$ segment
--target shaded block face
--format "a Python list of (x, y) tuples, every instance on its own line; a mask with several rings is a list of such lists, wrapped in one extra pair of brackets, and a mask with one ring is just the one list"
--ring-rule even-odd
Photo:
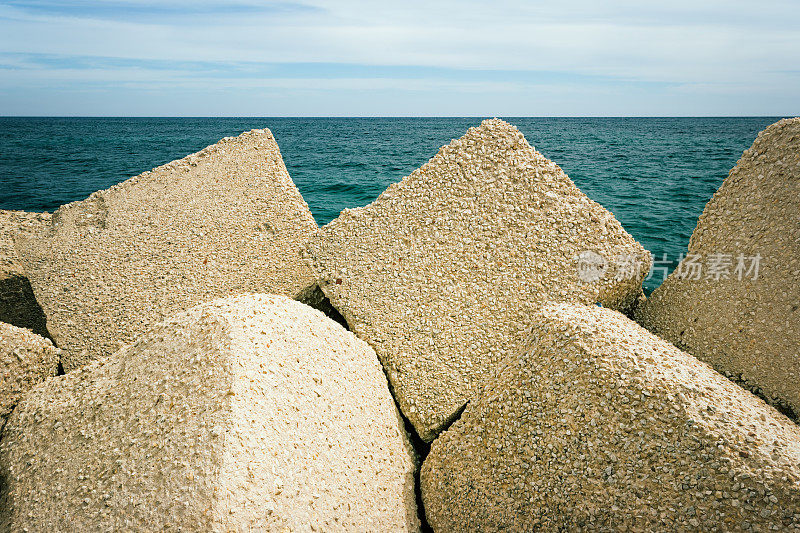
[(19, 237), (38, 233), (48, 225), (52, 216), (48, 213), (34, 213), (0, 210), (0, 321), (20, 327), (26, 328), (41, 336), (49, 336), (46, 325), (46, 317), (35, 297), (29, 281), (14, 248), (14, 240)]
[[(375, 348), (387, 372), (400, 407), (424, 440), (430, 441), (451, 421), (501, 360), (518, 349), (532, 312), (548, 300), (596, 303), (623, 310), (636, 299), (650, 264), (649, 255), (621, 226), (612, 214), (585, 196), (557, 165), (534, 150), (516, 128), (500, 120), (488, 120), (442, 149), (427, 164), (388, 189), (371, 205), (343, 212), (311, 241), (307, 249), (322, 289), (353, 331)], [(630, 272), (615, 266), (628, 260)]]
[(751, 148), (747, 150), (705, 208), (690, 241), (687, 257), (670, 276), (637, 311), (636, 320), (648, 329), (715, 367), (778, 406), (800, 415), (800, 118), (781, 120), (760, 133)]
[(50, 340), (39, 336), (26, 329), (0, 322), (0, 431), (7, 418), (21, 397), (28, 391), (48, 377), (56, 375), (58, 366), (59, 350), (55, 348)]
[(617, 312), (592, 306), (558, 304), (545, 307), (537, 317), (526, 348), (510, 359), (465, 410), (460, 419), (434, 441), (421, 471), (421, 488), (426, 516), (434, 531), (718, 531), (800, 531), (800, 429), (779, 412), (690, 355), (661, 340)]
[(1, 530), (62, 531), (126, 530), (141, 531), (282, 531), (287, 530), (414, 531), (418, 529), (414, 489), (415, 458), (374, 350), (339, 325), (306, 305), (280, 296), (252, 295), (217, 300), (194, 308), (161, 323), (112, 356), (53, 379), (31, 392), (11, 415), (0, 447), (0, 475), (4, 480), (0, 514)]
[(254, 130), (233, 138), (227, 138), (199, 152), (90, 195), (89, 199), (64, 206), (54, 213), (51, 227), (39, 237), (19, 241), (16, 246), (37, 298), (47, 314), (49, 329), (59, 347), (65, 350), (64, 365), (67, 372), (97, 357), (106, 356), (167, 316), (218, 297), (251, 292), (268, 292), (292, 296), (313, 283), (312, 275), (299, 256), (301, 245), (317, 227), (305, 202), (289, 177), (275, 141), (269, 130)]

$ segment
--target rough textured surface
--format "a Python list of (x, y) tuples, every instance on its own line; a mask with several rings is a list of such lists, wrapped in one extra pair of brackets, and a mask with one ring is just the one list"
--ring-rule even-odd
[(422, 494), (427, 518), (435, 531), (800, 531), (800, 429), (777, 411), (698, 360), (653, 335), (619, 313), (597, 307), (556, 304), (544, 309), (533, 328), (529, 346), (507, 364), (454, 424), (435, 441), (422, 469)]
[[(710, 363), (718, 370), (762, 395), (769, 401), (800, 415), (800, 118), (781, 120), (760, 133), (751, 148), (747, 150), (705, 208), (689, 244), (689, 254), (701, 256), (704, 270), (697, 280), (686, 259), (637, 311), (636, 318), (642, 325), (681, 348)], [(761, 256), (757, 279), (745, 270), (740, 277), (737, 271), (739, 253), (746, 257)], [(727, 275), (716, 279), (708, 261), (716, 253), (728, 255)], [(753, 259), (744, 261), (745, 268), (753, 267)]]
[(253, 295), (222, 299), (196, 307), (155, 327), (115, 355), (44, 383), (25, 397), (10, 418), (0, 445), (0, 473), (6, 482), (0, 503), (0, 530), (63, 531), (412, 531), (418, 528), (414, 492), (415, 459), (374, 350), (316, 310), (281, 296)]
[(0, 322), (0, 431), (8, 416), (23, 394), (48, 377), (56, 375), (58, 365), (59, 351), (49, 340), (37, 335), (26, 329)]
[(35, 213), (0, 210), (0, 321), (29, 329), (42, 336), (49, 336), (46, 326), (46, 317), (41, 307), (36, 300), (29, 281), (20, 263), (14, 248), (15, 236), (36, 233), (50, 222), (51, 215), (47, 213)]
[[(593, 303), (597, 300), (610, 307), (625, 308), (640, 294), (642, 280), (649, 268), (650, 256), (621, 226), (613, 215), (581, 193), (563, 171), (532, 148), (516, 128), (498, 119), (488, 120), (445, 147), (425, 165), (384, 192), (374, 203), (362, 208), (347, 210), (322, 230), (309, 246), (310, 258), (326, 295), (347, 321), (352, 330), (375, 348), (387, 371), (398, 403), (423, 439), (430, 441), (455, 415), (497, 363), (517, 349), (530, 313), (548, 299)], [(582, 281), (578, 276), (578, 256), (587, 249), (610, 259), (627, 255), (642, 263), (641, 272), (618, 281), (614, 278), (623, 272), (611, 268), (597, 281)]]
[(299, 257), (301, 243), (318, 228), (307, 206), (289, 177), (272, 134), (264, 128), (226, 139), (201, 151), (91, 195), (87, 200), (62, 206), (53, 216), (52, 226), (42, 238), (18, 242), (17, 248), (37, 297), (48, 317), (48, 327), (57, 345), (64, 350), (64, 367), (67, 372), (101, 355), (108, 355), (166, 316), (217, 297), (249, 292), (268, 292), (292, 296), (313, 282), (311, 273)]

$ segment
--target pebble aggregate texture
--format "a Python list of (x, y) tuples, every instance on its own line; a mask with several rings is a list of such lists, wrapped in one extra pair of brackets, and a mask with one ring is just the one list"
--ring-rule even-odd
[(37, 233), (50, 222), (51, 215), (47, 213), (31, 213), (20, 211), (0, 210), (0, 321), (29, 329), (42, 336), (48, 336), (45, 314), (36, 300), (33, 291), (14, 248), (14, 240), (16, 236)]
[(415, 531), (419, 528), (414, 490), (415, 455), (373, 349), (317, 310), (283, 296), (248, 295), (219, 299), (184, 312), (160, 324), (117, 353), (42, 384), (26, 396), (9, 419), (0, 446), (0, 475), (6, 480), (0, 502), (0, 531), (33, 531)]
[[(649, 330), (713, 365), (716, 369), (757, 392), (773, 404), (788, 408), (800, 416), (800, 117), (776, 122), (760, 133), (752, 146), (745, 153), (706, 206), (689, 243), (689, 254), (699, 254), (705, 259), (715, 253), (732, 254), (728, 278), (716, 280), (703, 274), (701, 279), (681, 278), (675, 271), (636, 312), (636, 319)], [(761, 257), (757, 280), (746, 274), (740, 279), (735, 272), (738, 254)]]
[(59, 356), (59, 350), (53, 346), (51, 341), (33, 333), (29, 330), (0, 322), (0, 431), (8, 416), (23, 394), (48, 377), (56, 375)]
[[(373, 346), (386, 370), (399, 406), (424, 440), (431, 441), (454, 417), (499, 362), (517, 349), (531, 313), (549, 299), (593, 303), (624, 309), (641, 293), (641, 282), (650, 265), (650, 255), (625, 231), (611, 213), (585, 196), (558, 166), (533, 149), (515, 127), (498, 119), (487, 120), (442, 149), (426, 164), (385, 191), (375, 202), (362, 208), (345, 210), (308, 244), (309, 257), (323, 290), (354, 332)], [(630, 255), (643, 263), (642, 273), (617, 282), (615, 270), (609, 269), (603, 278), (590, 284), (578, 278), (577, 256), (588, 249), (607, 257)]]
[(108, 356), (161, 319), (213, 298), (251, 292), (266, 292), (293, 296), (313, 283), (312, 274), (300, 257), (301, 244), (318, 228), (307, 206), (289, 176), (272, 133), (265, 128), (226, 138), (196, 153), (130, 179), (79, 202), (68, 204), (55, 211), (50, 228), (37, 238), (17, 240), (17, 248), (36, 295), (48, 318), (48, 327), (57, 345), (64, 350), (63, 365), (67, 373), (99, 356)]
[(592, 306), (553, 304), (542, 309), (532, 329), (528, 346), (509, 361), (456, 422), (434, 442), (422, 468), (421, 488), (427, 519), (435, 531), (800, 531), (800, 429), (785, 416), (700, 361), (655, 336), (616, 311)]

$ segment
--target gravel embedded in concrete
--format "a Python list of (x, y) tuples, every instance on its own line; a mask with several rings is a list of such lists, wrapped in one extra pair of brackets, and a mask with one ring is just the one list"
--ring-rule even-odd
[(36, 300), (29, 281), (21, 265), (14, 247), (14, 239), (18, 236), (39, 233), (50, 221), (51, 215), (47, 213), (40, 213), (0, 210), (0, 321), (29, 329), (42, 336), (48, 336), (45, 314)]
[[(751, 148), (747, 150), (705, 208), (691, 239), (688, 253), (701, 257), (702, 272), (697, 280), (686, 259), (637, 311), (636, 320), (658, 335), (711, 364), (717, 369), (765, 397), (770, 402), (800, 414), (800, 117), (778, 121), (760, 133)], [(758, 273), (749, 272), (758, 253), (760, 257)], [(743, 271), (737, 272), (740, 253), (743, 257)]]
[(58, 366), (59, 350), (53, 346), (51, 341), (33, 333), (27, 329), (0, 322), (0, 431), (8, 416), (24, 393), (28, 391), (48, 377), (56, 375)]
[[(323, 290), (354, 332), (374, 347), (388, 373), (398, 404), (424, 440), (430, 441), (452, 419), (499, 362), (517, 349), (531, 313), (549, 299), (590, 303), (598, 301), (609, 307), (625, 309), (640, 295), (642, 280), (649, 268), (650, 256), (621, 226), (611, 213), (586, 197), (557, 165), (534, 150), (515, 127), (493, 118), (443, 148), (428, 163), (388, 189), (370, 206), (344, 211), (308, 244), (309, 258)], [(612, 267), (597, 281), (584, 281), (578, 277), (578, 257), (587, 250), (613, 261), (619, 255), (640, 262), (640, 271), (628, 276)]]
[(536, 316), (527, 348), (510, 359), (455, 423), (434, 442), (422, 468), (421, 487), (427, 520), (436, 531), (800, 531), (800, 428), (770, 406), (685, 352), (654, 336), (616, 311), (593, 306), (552, 304)]
[(0, 507), (0, 531), (68, 531), (415, 531), (419, 528), (414, 491), (415, 457), (374, 350), (316, 310), (283, 296), (249, 295), (216, 300), (196, 307), (158, 325), (114, 355), (48, 381), (27, 395), (10, 417), (0, 447), (0, 476), (5, 480)]
[(318, 228), (306, 204), (287, 173), (274, 137), (266, 128), (225, 139), (198, 152), (135, 177), (106, 190), (94, 193), (86, 200), (61, 207), (53, 216), (52, 227), (40, 238), (18, 242), (17, 249), (37, 297), (48, 317), (48, 327), (56, 343), (64, 350), (64, 367), (67, 372), (97, 357), (110, 354), (165, 317), (214, 298), (248, 292), (268, 292), (293, 296), (313, 283), (312, 274), (299, 257), (302, 242)]

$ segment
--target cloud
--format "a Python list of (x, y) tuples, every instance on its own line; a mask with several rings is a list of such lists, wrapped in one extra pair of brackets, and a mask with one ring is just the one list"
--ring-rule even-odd
[(144, 2), (131, 0), (127, 1), (78, 1), (26, 0), (7, 0), (0, 4), (24, 14), (83, 19), (112, 20), (128, 21), (135, 20), (145, 20), (158, 24), (163, 17), (172, 22), (175, 18), (182, 18), (202, 16), (241, 16), (295, 14), (322, 11), (320, 7), (294, 2), (227, 3), (213, 2)]
[[(632, 95), (647, 89), (654, 95), (649, 101), (655, 115), (660, 96), (679, 93), (692, 100), (685, 108), (694, 109), (714, 93), (738, 94), (741, 109), (753, 109), (747, 95), (774, 95), (773, 102), (791, 102), (789, 91), (797, 89), (797, 76), (791, 72), (800, 53), (800, 30), (794, 22), (800, 14), (796, 1), (766, 0), (754, 11), (751, 3), (738, 0), (674, 1), (666, 5), (620, 0), (609, 2), (566, 0), (559, 2), (406, 1), (401, 4), (355, 0), (287, 2), (215, 2), (114, 0), (110, 2), (0, 1), (0, 60), (19, 86), (41, 86), (49, 77), (65, 88), (93, 79), (93, 83), (121, 81), (132, 76), (155, 83), (165, 79), (224, 84), (232, 91), (237, 87), (276, 86), (276, 80), (359, 80), (359, 88), (372, 78), (399, 92), (428, 80), (429, 85), (471, 93), (484, 86), (484, 99), (492, 98), (492, 86), (539, 91), (544, 85), (561, 86), (565, 95), (574, 94), (575, 107), (585, 109), (585, 92), (577, 88), (604, 87)], [(791, 105), (786, 114), (799, 111)]]
[[(557, 71), (481, 69), (467, 69), (433, 66), (380, 65), (344, 63), (303, 63), (236, 61), (181, 61), (99, 56), (76, 56), (56, 54), (0, 53), (0, 67), (7, 70), (40, 71), (55, 73), (62, 71), (78, 72), (82, 71), (119, 72), (127, 70), (152, 71), (154, 77), (161, 77), (165, 71), (181, 76), (199, 74), (209, 78), (240, 79), (263, 78), (322, 79), (395, 79), (399, 80), (434, 79), (457, 82), (482, 81), (495, 82), (499, 80), (518, 82), (621, 83), (617, 77)], [(641, 82), (647, 85), (654, 82)]]

